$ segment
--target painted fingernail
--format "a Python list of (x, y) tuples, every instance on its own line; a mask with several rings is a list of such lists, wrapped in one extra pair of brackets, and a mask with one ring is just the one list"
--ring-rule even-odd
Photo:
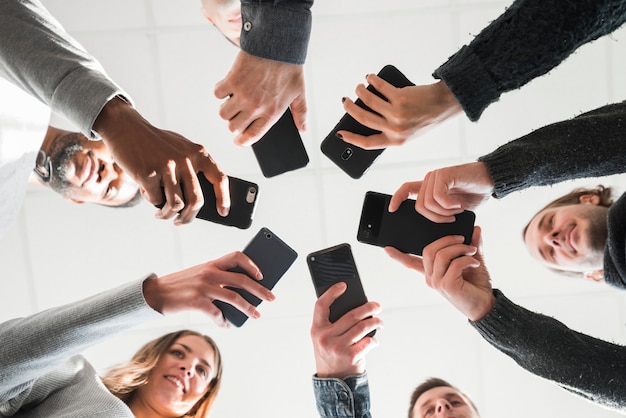
[(342, 97), (341, 101), (342, 99), (342, 103), (343, 103), (348, 99), (346, 97)]
[(338, 132), (335, 134), (337, 138), (342, 139), (343, 139), (343, 135), (340, 133)]

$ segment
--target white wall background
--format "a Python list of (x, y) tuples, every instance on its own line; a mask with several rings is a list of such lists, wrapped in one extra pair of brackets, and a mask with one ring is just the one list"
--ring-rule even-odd
[[(173, 329), (192, 328), (215, 336), (225, 357), (225, 379), (213, 417), (316, 417), (310, 379), (314, 367), (308, 331), (315, 297), (304, 258), (309, 252), (346, 241), (351, 244), (369, 298), (381, 302), (386, 326), (378, 335), (380, 345), (368, 358), (374, 417), (404, 417), (412, 388), (427, 376), (441, 376), (465, 389), (476, 401), (484, 417), (618, 417), (524, 371), (482, 339), (444, 299), (425, 285), (422, 277), (400, 267), (380, 249), (355, 242), (362, 197), (367, 189), (391, 193), (404, 181), (417, 180), (433, 168), (474, 160), (497, 146), (541, 126), (625, 97), (626, 35), (624, 29), (584, 47), (549, 74), (506, 96), (487, 110), (478, 124), (459, 117), (402, 147), (386, 151), (361, 181), (351, 180), (319, 152), (319, 144), (343, 113), (340, 97), (353, 96), (355, 85), (390, 62), (418, 84), (431, 82), (431, 72), (504, 10), (509, 1), (467, 0), (353, 0), (317, 1), (314, 7), (314, 27), (305, 69), (309, 103), (308, 130), (303, 136), (311, 161), (307, 168), (271, 179), (263, 178), (250, 149), (234, 147), (225, 123), (216, 115), (220, 103), (213, 95), (213, 86), (226, 74), (237, 51), (200, 14), (198, 0), (43, 0), (50, 10), (85, 47), (101, 60), (111, 77), (131, 93), (140, 111), (156, 125), (177, 131), (206, 146), (226, 173), (258, 182), (261, 192), (253, 227), (244, 231), (199, 221), (180, 228), (155, 219), (148, 203), (124, 211), (69, 203), (46, 191), (30, 189), (18, 222), (0, 242), (0, 321), (70, 302), (154, 271), (158, 274), (173, 272), (242, 248), (262, 225), (269, 227), (300, 253), (299, 259), (275, 289), (277, 301), (261, 305), (262, 319), (246, 323), (242, 329), (221, 330), (205, 317), (191, 313), (144, 324), (85, 353), (99, 370), (129, 357), (143, 342)], [(604, 286), (556, 276), (536, 265), (527, 254), (519, 234), (531, 214), (552, 198), (577, 186), (605, 183), (621, 192), (626, 189), (624, 176), (573, 182), (519, 193), (500, 201), (490, 201), (478, 212), (477, 223), (484, 228), (485, 252), (495, 286), (519, 304), (556, 317), (574, 329), (623, 345), (625, 337), (626, 307), (623, 294)]]

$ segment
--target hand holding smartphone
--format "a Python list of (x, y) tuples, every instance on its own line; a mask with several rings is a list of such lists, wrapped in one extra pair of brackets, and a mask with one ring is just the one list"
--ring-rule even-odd
[(252, 145), (253, 150), (258, 163), (264, 176), (268, 178), (304, 167), (308, 164), (309, 158), (303, 143), (299, 132), (296, 126), (289, 107), (284, 114), (280, 118), (261, 139)]
[[(262, 227), (242, 252), (250, 258), (259, 268), (264, 278), (258, 282), (271, 291), (276, 284), (297, 258), (297, 253), (277, 236), (267, 228)], [(238, 327), (242, 326), (248, 318), (248, 316), (227, 302), (216, 300), (213, 302), (222, 312), (226, 320)], [(247, 301), (254, 306), (258, 306), (263, 301), (245, 290), (231, 287), (226, 287), (238, 293)], [(236, 268), (229, 271), (247, 274), (243, 269)], [(256, 280), (251, 277), (250, 280)]]
[[(347, 286), (346, 291), (331, 304), (329, 318), (330, 322), (335, 322), (344, 315), (353, 309), (358, 307), (368, 302), (355, 264), (350, 245), (346, 243), (335, 246), (311, 253), (307, 257), (307, 262), (318, 299), (332, 285), (339, 282), (345, 282)], [(368, 336), (373, 336), (376, 331), (372, 331)]]
[[(346, 113), (323, 141), (321, 145), (321, 150), (326, 156), (351, 177), (357, 179), (363, 175), (385, 149), (370, 150), (366, 150), (348, 143), (336, 137), (336, 133), (340, 130), (344, 130), (356, 133), (361, 135), (368, 136), (381, 133), (380, 131), (372, 129), (357, 122), (353, 117)], [(379, 77), (396, 87), (400, 88), (414, 85), (395, 67), (391, 65), (386, 65), (378, 74)], [(388, 100), (370, 84), (367, 89), (383, 99)], [(359, 98), (355, 103), (364, 109), (373, 112), (370, 108), (365, 105)]]
[(470, 244), (476, 215), (470, 211), (465, 211), (457, 215), (455, 221), (451, 223), (436, 223), (424, 217), (415, 210), (415, 200), (410, 199), (404, 200), (396, 212), (388, 212), (391, 195), (369, 191), (365, 194), (357, 237), (357, 241), (381, 247), (392, 246), (403, 252), (421, 256), (425, 246), (440, 238), (450, 235), (464, 235), (464, 244)]
[[(216, 205), (216, 196), (213, 184), (208, 181), (202, 172), (197, 174), (204, 198), (204, 204), (196, 216), (196, 218), (227, 226), (233, 226), (242, 229), (246, 229), (250, 227), (253, 219), (255, 206), (258, 196), (258, 185), (252, 182), (229, 176), (229, 186), (231, 205), (230, 210), (228, 215), (224, 217), (217, 212)], [(161, 209), (164, 205), (164, 203), (155, 206)]]

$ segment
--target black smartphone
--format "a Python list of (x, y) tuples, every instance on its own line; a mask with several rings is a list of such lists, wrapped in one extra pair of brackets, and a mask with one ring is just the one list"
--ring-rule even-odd
[[(196, 216), (196, 218), (205, 220), (219, 224), (229, 226), (233, 226), (242, 229), (246, 229), (250, 227), (253, 219), (255, 206), (258, 196), (259, 189), (257, 184), (249, 181), (229, 176), (229, 187), (231, 203), (229, 214), (224, 217), (217, 212), (216, 205), (216, 196), (213, 186), (206, 178), (201, 171), (197, 176), (200, 183), (204, 199), (204, 204)], [(155, 206), (162, 208), (164, 203)]]
[[(271, 290), (290, 267), (297, 258), (297, 253), (285, 243), (275, 234), (267, 228), (263, 226), (245, 248), (242, 252), (248, 256), (259, 268), (264, 276), (258, 283)], [(222, 301), (216, 300), (212, 302), (223, 312), (224, 318), (237, 327), (241, 327), (249, 317), (229, 303)], [(226, 287), (237, 292), (247, 301), (254, 306), (258, 306), (262, 300), (243, 289)], [(244, 270), (240, 268), (236, 268), (229, 271), (247, 274)], [(256, 280), (251, 277), (250, 280)]]
[[(330, 305), (330, 310), (329, 319), (332, 323), (336, 321), (348, 312), (368, 302), (357, 269), (353, 256), (350, 245), (346, 243), (344, 243), (311, 253), (307, 257), (307, 262), (310, 273), (315, 289), (318, 298), (332, 285), (339, 282), (345, 282), (347, 286), (346, 291)], [(372, 331), (368, 336), (373, 336), (376, 331)]]
[(299, 132), (294, 122), (292, 114), (289, 108), (261, 139), (252, 145), (252, 148), (263, 175), (267, 178), (273, 177), (283, 173), (305, 167), (309, 162), (309, 158), (303, 143)]
[[(380, 131), (372, 129), (357, 122), (353, 117), (346, 113), (338, 123), (321, 143), (321, 151), (325, 155), (352, 178), (358, 179), (363, 176), (368, 169), (385, 149), (370, 150), (366, 150), (348, 143), (337, 137), (336, 134), (339, 130), (344, 130), (366, 136), (380, 133)], [(386, 65), (377, 75), (396, 87), (400, 88), (414, 85), (395, 67), (391, 65)], [(366, 88), (386, 101), (387, 99), (371, 85), (370, 85)], [(355, 104), (371, 112), (375, 113), (358, 98)]]
[(369, 191), (365, 195), (357, 236), (357, 241), (382, 247), (391, 246), (403, 252), (417, 255), (421, 255), (425, 246), (438, 239), (450, 235), (463, 235), (465, 244), (470, 244), (475, 220), (475, 214), (469, 210), (456, 215), (456, 221), (449, 223), (436, 223), (424, 217), (415, 210), (415, 200), (411, 199), (404, 200), (396, 212), (388, 212), (391, 195)]

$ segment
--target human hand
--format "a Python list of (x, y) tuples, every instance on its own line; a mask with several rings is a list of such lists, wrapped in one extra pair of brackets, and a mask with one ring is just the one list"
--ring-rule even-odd
[(460, 104), (442, 80), (432, 84), (399, 88), (395, 87), (378, 76), (373, 74), (367, 74), (366, 81), (389, 100), (387, 102), (367, 89), (365, 85), (359, 84), (356, 89), (356, 93), (363, 103), (379, 115), (363, 109), (347, 97), (344, 101), (344, 109), (356, 120), (363, 125), (382, 132), (369, 136), (364, 136), (342, 130), (337, 133), (347, 142), (365, 149), (379, 149), (391, 146), (401, 145), (412, 137), (422, 133), (462, 111)]
[(325, 293), (320, 296), (315, 305), (312, 326), (310, 331), (313, 344), (317, 372), (317, 376), (323, 378), (333, 377), (342, 379), (348, 376), (361, 374), (365, 372), (365, 355), (378, 345), (377, 339), (366, 335), (374, 330), (382, 327), (382, 320), (374, 316), (382, 310), (380, 304), (371, 301), (350, 311), (333, 323), (329, 321), (330, 306), (336, 299), (344, 293), (347, 287), (344, 282), (333, 284)]
[(385, 250), (390, 257), (398, 261), (406, 267), (424, 274), (428, 286), (438, 291), (471, 321), (476, 321), (482, 318), (491, 311), (495, 303), (489, 274), (484, 264), (481, 233), (480, 227), (474, 227), (471, 245), (463, 244), (464, 236), (446, 236), (428, 245), (423, 252), (423, 258), (403, 253), (392, 247), (385, 247)]
[(474, 162), (455, 166), (447, 167), (429, 172), (422, 181), (408, 182), (403, 184), (393, 195), (388, 208), (391, 213), (397, 210), (401, 203), (408, 198), (416, 198), (415, 207), (416, 211), (432, 221), (439, 223), (451, 222), (455, 220), (454, 216), (464, 210), (473, 210), (489, 199), (494, 189), (494, 183), (483, 162)]
[(176, 215), (174, 222), (180, 224), (191, 222), (204, 204), (202, 190), (196, 173), (201, 172), (214, 186), (217, 210), (220, 215), (226, 216), (230, 208), (230, 199), (228, 177), (217, 165), (203, 146), (192, 142), (177, 133), (156, 128), (141, 116), (131, 105), (116, 97), (107, 103), (94, 123), (93, 129), (101, 135), (104, 142), (110, 150), (115, 160), (139, 185), (145, 199), (154, 205), (165, 204), (157, 213), (157, 218), (168, 219)]
[[(171, 274), (151, 279), (145, 281), (143, 289), (146, 302), (155, 310), (164, 314), (193, 310), (202, 312), (211, 317), (219, 326), (230, 327), (229, 323), (225, 320), (220, 309), (213, 304), (213, 300), (219, 300), (229, 303), (250, 317), (255, 319), (260, 317), (260, 312), (236, 292), (227, 288), (227, 286), (243, 289), (263, 300), (270, 301), (275, 299), (274, 294), (269, 290), (250, 278), (262, 281), (262, 274), (253, 261), (241, 252), (234, 252), (215, 260), (211, 261)], [(249, 277), (244, 274), (228, 271), (239, 266), (251, 276)]]
[(258, 141), (278, 120), (289, 106), (296, 125), (300, 131), (305, 130), (305, 124), (307, 108), (305, 94), (303, 66), (278, 62), (257, 57), (240, 51), (228, 75), (215, 86), (215, 96), (219, 99), (227, 99), (220, 107), (219, 116), (228, 121), (229, 130), (236, 134), (234, 141), (236, 145), (250, 145)]

